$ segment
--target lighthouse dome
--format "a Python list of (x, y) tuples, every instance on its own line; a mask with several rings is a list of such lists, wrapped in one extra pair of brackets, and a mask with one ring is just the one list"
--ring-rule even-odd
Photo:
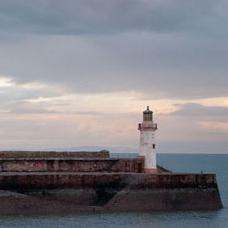
[(147, 106), (147, 109), (142, 113), (153, 113), (149, 108), (149, 106)]

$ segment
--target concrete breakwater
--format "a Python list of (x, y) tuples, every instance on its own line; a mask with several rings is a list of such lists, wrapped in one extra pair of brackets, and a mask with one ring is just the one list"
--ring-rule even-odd
[(4, 157), (0, 155), (0, 199), (1, 201), (0, 214), (25, 214), (38, 213), (42, 214), (49, 213), (64, 213), (80, 211), (140, 211), (163, 210), (173, 210), (218, 209), (222, 207), (215, 174), (173, 173), (158, 167), (158, 173), (154, 174), (144, 173), (144, 160), (141, 158), (127, 159), (115, 159), (107, 158), (107, 154), (103, 157), (98, 154), (98, 157), (91, 157), (95, 155), (89, 155), (88, 158), (74, 156), (66, 158), (59, 156), (54, 158), (47, 154), (42, 158), (38, 156), (29, 156), (29, 153), (13, 158), (8, 155)]

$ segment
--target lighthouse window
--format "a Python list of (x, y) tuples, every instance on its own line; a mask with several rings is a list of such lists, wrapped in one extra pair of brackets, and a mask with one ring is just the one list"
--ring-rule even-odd
[(155, 144), (153, 144), (153, 149), (155, 149)]
[(152, 113), (144, 113), (144, 121), (152, 121)]

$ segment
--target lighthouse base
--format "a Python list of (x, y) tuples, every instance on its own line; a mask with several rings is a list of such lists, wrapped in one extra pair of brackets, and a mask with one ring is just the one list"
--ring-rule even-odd
[(150, 169), (146, 168), (144, 169), (145, 171), (145, 173), (156, 174), (158, 173), (158, 169), (156, 168), (148, 168)]

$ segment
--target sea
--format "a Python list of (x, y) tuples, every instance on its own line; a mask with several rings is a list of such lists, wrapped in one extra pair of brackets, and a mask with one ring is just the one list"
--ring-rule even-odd
[[(216, 173), (219, 189), (224, 207), (223, 209), (212, 211), (187, 211), (165, 212), (141, 212), (101, 213), (82, 213), (74, 214), (54, 215), (48, 214), (41, 216), (0, 216), (0, 227), (7, 228), (29, 228), (33, 227), (42, 228), (69, 228), (73, 227), (78, 228), (122, 228), (153, 228), (199, 228), (228, 228), (228, 154), (158, 154), (158, 163), (162, 166), (168, 169), (179, 172), (203, 172)], [(135, 154), (113, 154), (114, 157), (128, 157), (130, 156), (134, 158)]]

